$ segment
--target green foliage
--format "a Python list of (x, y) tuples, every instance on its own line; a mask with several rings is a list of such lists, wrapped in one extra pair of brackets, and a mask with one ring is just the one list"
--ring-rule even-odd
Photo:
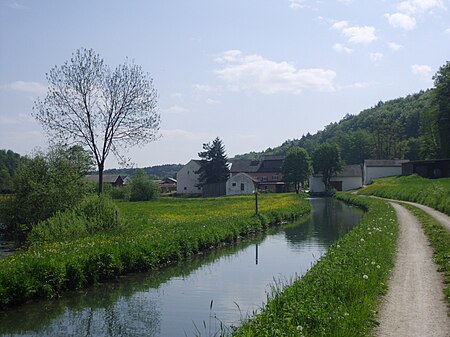
[(344, 163), (341, 159), (339, 149), (337, 145), (329, 143), (321, 144), (312, 154), (314, 171), (316, 174), (321, 173), (323, 177), (323, 182), (325, 186), (327, 191), (332, 190), (330, 182), (331, 177), (335, 174), (342, 171), (344, 167)]
[(124, 200), (128, 201), (130, 200), (131, 190), (131, 184), (127, 184), (123, 186), (114, 186), (109, 190), (104, 192), (109, 195), (112, 199), (117, 200)]
[(436, 118), (437, 126), (437, 132), (439, 136), (440, 148), (438, 154), (439, 158), (450, 158), (450, 83), (450, 61), (447, 61), (446, 64), (441, 67), (433, 78), (435, 85), (435, 97), (437, 108)]
[(282, 170), (283, 180), (286, 182), (294, 183), (296, 192), (298, 193), (300, 188), (309, 177), (312, 172), (312, 166), (311, 159), (309, 155), (305, 149), (298, 147), (292, 147), (289, 151), (284, 161), (283, 160)]
[(167, 198), (146, 202), (122, 202), (118, 204), (123, 215), (128, 217), (129, 227), (124, 231), (101, 232), (73, 240), (35, 243), (26, 251), (19, 252), (0, 261), (0, 307), (9, 306), (21, 303), (32, 298), (51, 297), (55, 296), (64, 289), (74, 289), (105, 280), (125, 273), (155, 269), (165, 264), (183, 259), (188, 256), (221, 244), (234, 241), (241, 237), (265, 230), (269, 224), (277, 224), (282, 220), (292, 219), (310, 212), (310, 203), (294, 194), (269, 194), (260, 197), (260, 216), (254, 216), (254, 196), (227, 197), (211, 199), (175, 199)]
[(449, 215), (450, 215), (450, 178), (432, 179), (423, 178), (416, 175), (412, 175), (408, 176), (392, 177), (376, 179), (375, 178), (374, 183), (357, 192), (358, 194), (369, 195), (375, 195), (381, 197), (416, 202), (431, 207)]
[(31, 231), (28, 237), (28, 242), (33, 245), (51, 242), (59, 242), (68, 241), (85, 237), (91, 234), (111, 232), (125, 229), (124, 223), (119, 220), (118, 210), (113, 202), (105, 196), (92, 195), (85, 198), (77, 207), (60, 212), (45, 220), (38, 223)]
[[(162, 165), (158, 165), (147, 167), (142, 168), (147, 174), (150, 178), (155, 180), (169, 178), (176, 178), (177, 172), (185, 165), (177, 164), (166, 164)], [(123, 176), (131, 176), (135, 175), (138, 169), (134, 168), (124, 168), (120, 169), (108, 169), (103, 172), (106, 174), (115, 174)]]
[(130, 201), (146, 201), (150, 200), (155, 199), (159, 196), (159, 186), (151, 181), (143, 170), (138, 170), (136, 175), (132, 178), (130, 194)]
[(200, 175), (199, 176), (200, 185), (224, 182), (228, 179), (230, 172), (228, 165), (228, 159), (225, 153), (225, 149), (221, 141), (218, 137), (210, 143), (203, 144), (203, 152), (197, 153), (201, 159), (200, 168), (196, 173)]
[(367, 210), (360, 224), (330, 247), (328, 253), (301, 278), (296, 280), (290, 285), (275, 285), (268, 302), (256, 316), (252, 317), (234, 332), (233, 336), (366, 336), (370, 335), (375, 323), (375, 314), (380, 294), (387, 292), (386, 282), (389, 277), (393, 263), (398, 232), (398, 225), (394, 210), (385, 202), (378, 200), (364, 200), (360, 197), (350, 195), (341, 197), (349, 202), (356, 203)]
[(2, 217), (6, 225), (6, 234), (18, 237), (23, 240), (35, 224), (46, 219), (56, 213), (77, 205), (90, 191), (90, 186), (84, 178), (85, 174), (90, 167), (89, 159), (81, 148), (77, 147), (68, 148), (56, 147), (46, 154), (38, 153), (19, 167), (14, 178), (14, 188), (15, 194), (9, 200)]
[(363, 110), (357, 115), (347, 115), (337, 123), (331, 123), (322, 130), (313, 135), (307, 134), (298, 139), (287, 140), (280, 146), (267, 149), (261, 153), (254, 152), (236, 157), (236, 159), (248, 159), (255, 160), (260, 159), (265, 155), (286, 155), (291, 147), (298, 146), (304, 148), (311, 154), (321, 145), (325, 143), (337, 144), (340, 148), (342, 159), (348, 164), (362, 164), (365, 159), (404, 159), (417, 160), (443, 158), (450, 157), (450, 96), (450, 63), (448, 60), (434, 76), (435, 88), (385, 102), (380, 101), (373, 107)]

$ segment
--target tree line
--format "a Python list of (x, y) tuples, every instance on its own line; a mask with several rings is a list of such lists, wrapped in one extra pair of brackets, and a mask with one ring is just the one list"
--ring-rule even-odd
[(260, 159), (265, 155), (286, 155), (291, 147), (298, 146), (305, 149), (310, 155), (321, 145), (327, 143), (336, 144), (339, 148), (342, 159), (348, 164), (362, 164), (365, 159), (401, 159), (420, 160), (444, 158), (450, 158), (450, 94), (450, 63), (448, 60), (434, 76), (434, 87), (428, 90), (385, 102), (380, 101), (373, 107), (363, 110), (357, 115), (346, 115), (340, 122), (331, 123), (322, 130), (313, 135), (309, 133), (298, 139), (287, 140), (280, 146), (273, 148), (269, 148), (262, 152), (253, 152), (236, 156), (235, 159)]

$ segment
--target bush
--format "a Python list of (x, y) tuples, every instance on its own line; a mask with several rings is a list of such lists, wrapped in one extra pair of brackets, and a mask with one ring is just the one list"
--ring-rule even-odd
[(46, 242), (50, 242), (67, 241), (85, 237), (91, 234), (106, 232), (110, 232), (114, 230), (123, 229), (124, 224), (119, 221), (118, 211), (112, 200), (102, 196), (93, 195), (85, 198), (77, 208), (60, 212), (58, 211), (55, 215), (45, 220), (38, 223), (32, 230), (29, 235), (28, 240), (31, 244), (36, 244)]
[(122, 186), (112, 187), (110, 191), (109, 190), (109, 194), (113, 200), (130, 200), (131, 189), (130, 185), (126, 185)]
[(148, 177), (144, 170), (141, 169), (137, 171), (137, 173), (132, 179), (131, 186), (130, 201), (147, 201), (152, 199), (156, 199), (159, 195), (159, 186), (152, 182)]
[(15, 237), (20, 240), (24, 240), (35, 224), (48, 218), (57, 212), (69, 209), (78, 204), (85, 196), (91, 192), (90, 187), (84, 176), (90, 166), (86, 153), (80, 147), (64, 148), (56, 147), (46, 154), (39, 153), (21, 165), (14, 178), (14, 196), (7, 200), (7, 205), (3, 209), (2, 216), (6, 234)]

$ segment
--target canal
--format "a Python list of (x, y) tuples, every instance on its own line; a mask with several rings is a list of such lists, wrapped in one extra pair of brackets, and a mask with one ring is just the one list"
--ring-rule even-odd
[(222, 331), (229, 331), (230, 327), (238, 325), (241, 320), (258, 310), (266, 301), (272, 287), (286, 284), (295, 277), (303, 275), (327, 250), (330, 244), (346, 233), (361, 220), (362, 213), (359, 209), (348, 206), (334, 199), (318, 199), (310, 199), (312, 206), (312, 214), (298, 222), (285, 225), (261, 236), (204, 254), (157, 272), (129, 275), (118, 280), (79, 291), (66, 293), (57, 300), (34, 302), (0, 312), (0, 336), (153, 336), (157, 337), (198, 336), (213, 336)]

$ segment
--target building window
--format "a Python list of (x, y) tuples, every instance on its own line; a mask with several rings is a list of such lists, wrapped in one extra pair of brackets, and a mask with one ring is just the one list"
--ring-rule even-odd
[(235, 181), (233, 184), (232, 182), (232, 186), (235, 187), (236, 185)]
[(187, 190), (187, 187), (184, 187), (184, 190)]
[(263, 176), (262, 179), (263, 182), (267, 182), (268, 181), (268, 177), (267, 176)]
[(241, 183), (240, 187), (241, 191), (244, 191), (245, 187), (245, 184), (243, 183)]
[(278, 175), (273, 175), (272, 177), (272, 181), (278, 181)]

